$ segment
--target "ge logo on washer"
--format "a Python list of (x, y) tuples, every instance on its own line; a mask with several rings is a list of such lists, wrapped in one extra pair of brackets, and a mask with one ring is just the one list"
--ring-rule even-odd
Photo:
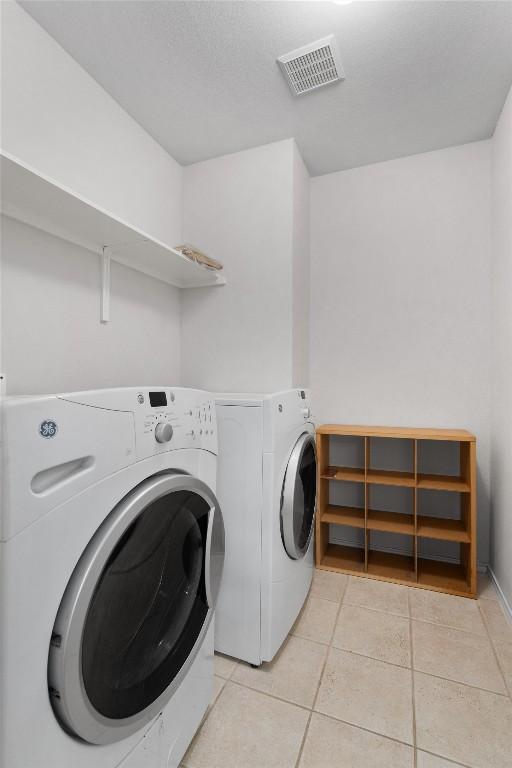
[(55, 437), (57, 433), (58, 429), (57, 425), (54, 421), (50, 420), (45, 420), (40, 424), (39, 429), (39, 433), (42, 438), (49, 439)]

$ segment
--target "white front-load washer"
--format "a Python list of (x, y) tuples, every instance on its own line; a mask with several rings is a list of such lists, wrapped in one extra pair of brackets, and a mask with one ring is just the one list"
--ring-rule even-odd
[(223, 580), (217, 605), (215, 632), (215, 650), (257, 665), (274, 658), (301, 610), (311, 583), (314, 565), (313, 537), (316, 496), (316, 464), (315, 429), (311, 419), (309, 391), (292, 390), (269, 395), (216, 395), (219, 450), (217, 493), (223, 513), (226, 537), (226, 553)]
[(178, 765), (211, 700), (213, 681), (213, 616), (224, 559), (224, 527), (216, 496), (217, 440), (214, 402), (206, 392), (179, 388), (145, 387), (23, 398), (6, 398), (2, 405), (3, 444), (0, 555), (0, 681), (0, 766), (7, 768), (174, 768)]

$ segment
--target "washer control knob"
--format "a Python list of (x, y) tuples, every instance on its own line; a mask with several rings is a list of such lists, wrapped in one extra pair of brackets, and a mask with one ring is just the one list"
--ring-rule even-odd
[(155, 438), (157, 442), (161, 443), (165, 443), (170, 441), (172, 437), (173, 433), (172, 425), (167, 422), (159, 422), (155, 428)]
[(311, 416), (311, 411), (309, 407), (302, 409), (302, 413), (304, 418), (307, 419)]

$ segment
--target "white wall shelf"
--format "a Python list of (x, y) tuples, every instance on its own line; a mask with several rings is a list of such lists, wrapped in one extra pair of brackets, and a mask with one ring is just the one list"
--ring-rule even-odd
[(174, 249), (125, 222), (51, 179), (39, 173), (8, 153), (0, 152), (1, 189), (1, 212), (6, 215), (76, 244), (103, 256), (102, 321), (108, 320), (108, 286), (109, 271), (106, 261), (111, 259), (160, 280), (180, 288), (196, 288), (226, 285), (226, 280), (221, 274), (193, 262)]

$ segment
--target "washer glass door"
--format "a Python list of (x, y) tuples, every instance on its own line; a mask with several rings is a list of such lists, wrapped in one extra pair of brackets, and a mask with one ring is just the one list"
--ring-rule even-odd
[(283, 483), (281, 498), (281, 531), (284, 548), (291, 559), (301, 559), (307, 551), (313, 530), (316, 501), (316, 451), (314, 435), (307, 433), (303, 433), (296, 442), (289, 459)]
[(209, 623), (217, 593), (223, 554), (223, 533), (222, 522), (215, 497), (203, 483), (186, 475), (168, 474), (151, 477), (125, 498), (108, 517), (88, 545), (66, 590), (55, 624), (49, 662), (50, 693), (56, 714), (66, 728), (83, 739), (96, 743), (114, 741), (141, 727), (170, 697), (192, 662)]

